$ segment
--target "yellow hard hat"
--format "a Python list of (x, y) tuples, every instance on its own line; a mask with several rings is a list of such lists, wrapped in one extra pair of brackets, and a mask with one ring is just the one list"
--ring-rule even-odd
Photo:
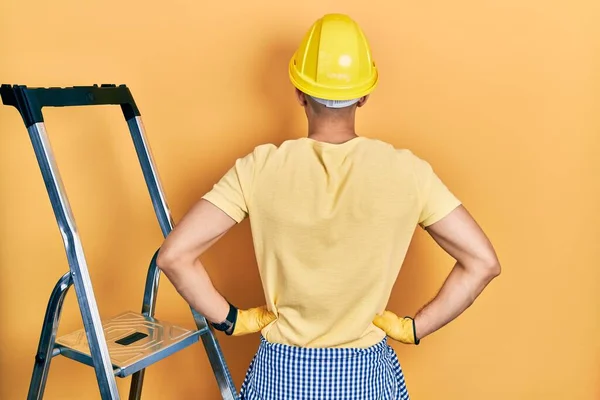
[(339, 14), (327, 14), (316, 21), (305, 35), (299, 47), (289, 62), (289, 76), (293, 85), (301, 91), (311, 96), (329, 100), (344, 100), (357, 99), (372, 92), (378, 83), (378, 74), (367, 39), (358, 24), (347, 15)]

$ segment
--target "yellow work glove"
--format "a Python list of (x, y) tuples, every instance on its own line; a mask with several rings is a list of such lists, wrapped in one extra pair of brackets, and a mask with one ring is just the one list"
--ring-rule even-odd
[(238, 309), (230, 303), (230, 309), (225, 321), (221, 323), (210, 323), (214, 328), (227, 334), (233, 336), (239, 336), (258, 332), (277, 318), (274, 313), (268, 310), (266, 305), (259, 307), (242, 310)]
[(275, 314), (267, 309), (266, 305), (260, 307), (252, 308), (245, 310), (238, 310), (237, 318), (232, 335), (235, 336), (239, 336), (259, 332), (266, 326), (275, 320), (276, 318)]
[(416, 336), (416, 331), (414, 321), (411, 317), (399, 317), (392, 312), (386, 310), (381, 315), (376, 315), (373, 321), (373, 324), (381, 329), (391, 338), (406, 344), (419, 344), (419, 340)]

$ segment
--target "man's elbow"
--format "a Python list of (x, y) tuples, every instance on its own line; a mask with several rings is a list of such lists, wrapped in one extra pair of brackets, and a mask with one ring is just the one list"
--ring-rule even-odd
[(176, 270), (179, 265), (181, 265), (182, 257), (181, 253), (177, 251), (171, 247), (167, 246), (168, 247), (162, 247), (159, 251), (156, 261), (157, 266), (161, 271), (166, 272), (170, 272)]
[(483, 258), (479, 263), (478, 269), (485, 279), (489, 281), (499, 276), (501, 272), (501, 267), (500, 263), (498, 259), (495, 255), (490, 255), (490, 256)]
[(479, 254), (464, 260), (459, 260), (459, 262), (468, 273), (485, 285), (501, 274), (501, 266), (499, 260), (493, 251), (488, 254)]

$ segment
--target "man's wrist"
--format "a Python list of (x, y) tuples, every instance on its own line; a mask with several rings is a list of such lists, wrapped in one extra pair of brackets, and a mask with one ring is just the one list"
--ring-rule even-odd
[(420, 337), (417, 329), (416, 316), (415, 318), (411, 317), (405, 317), (412, 321), (411, 327), (412, 329), (412, 333), (414, 340), (414, 344), (417, 345), (420, 343)]
[(415, 338), (417, 342), (418, 342), (426, 336), (425, 325), (424, 327), (422, 315), (418, 314), (413, 318), (413, 326)]
[(238, 313), (238, 309), (229, 302), (229, 309), (226, 319), (218, 323), (212, 322), (210, 323), (216, 330), (224, 332), (228, 335), (232, 335), (236, 325)]

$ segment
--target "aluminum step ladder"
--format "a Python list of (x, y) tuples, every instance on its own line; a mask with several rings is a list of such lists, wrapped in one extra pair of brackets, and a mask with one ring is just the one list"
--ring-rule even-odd
[[(141, 313), (127, 311), (107, 320), (101, 321), (82, 245), (45, 128), (42, 112), (43, 107), (85, 106), (94, 105), (120, 105), (129, 128), (157, 219), (164, 237), (173, 229), (173, 222), (144, 131), (140, 113), (127, 85), (78, 86), (62, 88), (32, 88), (22, 85), (0, 85), (0, 93), (3, 104), (17, 108), (27, 128), (63, 240), (70, 271), (60, 278), (52, 292), (47, 306), (27, 400), (42, 399), (52, 357), (61, 355), (94, 368), (102, 400), (116, 400), (120, 398), (115, 379), (132, 375), (129, 399), (141, 399), (145, 368), (197, 342), (202, 340), (223, 399), (234, 400), (238, 398), (235, 386), (212, 328), (205, 318), (192, 309), (196, 330), (186, 329), (154, 318), (160, 273), (156, 263), (157, 250), (151, 260), (147, 274)], [(75, 332), (56, 338), (64, 298), (73, 283), (83, 322), (83, 328)]]

